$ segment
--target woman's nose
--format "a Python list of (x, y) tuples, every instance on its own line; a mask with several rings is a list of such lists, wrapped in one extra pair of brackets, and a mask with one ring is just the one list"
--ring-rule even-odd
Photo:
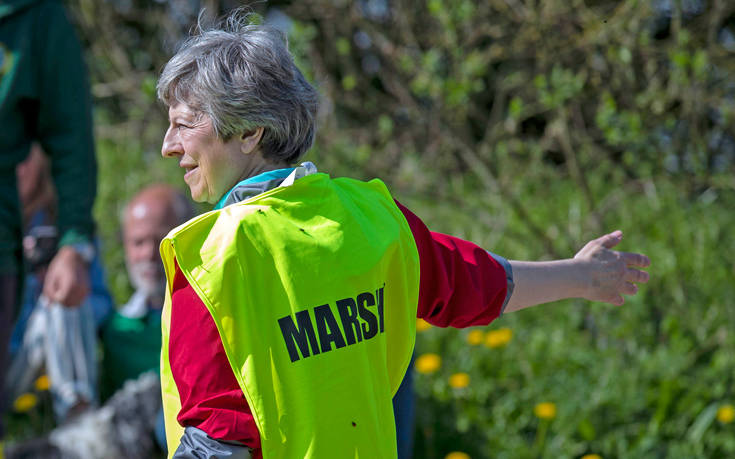
[(162, 146), (161, 153), (164, 158), (168, 158), (175, 157), (179, 155), (183, 154), (180, 144), (170, 128), (166, 131), (166, 133), (164, 137)]

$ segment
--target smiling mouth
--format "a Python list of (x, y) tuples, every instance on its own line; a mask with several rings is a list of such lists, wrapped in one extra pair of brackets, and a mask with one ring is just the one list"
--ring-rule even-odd
[(185, 172), (184, 178), (188, 177), (191, 173), (197, 169), (198, 169), (198, 166), (185, 166), (186, 174)]

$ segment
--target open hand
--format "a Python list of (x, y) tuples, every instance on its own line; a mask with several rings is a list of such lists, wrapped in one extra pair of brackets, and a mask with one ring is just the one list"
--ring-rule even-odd
[(78, 306), (85, 298), (89, 292), (89, 280), (88, 267), (86, 263), (78, 253), (71, 247), (67, 246), (63, 246), (59, 250), (50, 263), (44, 280), (43, 293), (47, 298), (53, 302), (57, 302), (65, 306)]
[(649, 279), (649, 273), (632, 267), (646, 267), (650, 265), (650, 259), (643, 254), (622, 252), (612, 250), (622, 239), (622, 232), (618, 230), (588, 242), (573, 258), (582, 264), (585, 272), (589, 279), (588, 287), (584, 297), (589, 300), (606, 302), (615, 305), (622, 305), (625, 301), (623, 295), (635, 295), (639, 289), (636, 283), (646, 283)]

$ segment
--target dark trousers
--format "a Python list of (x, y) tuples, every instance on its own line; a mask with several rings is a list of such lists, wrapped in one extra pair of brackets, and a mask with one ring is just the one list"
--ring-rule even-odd
[[(18, 301), (18, 276), (11, 274), (0, 274), (0, 388), (4, 387), (5, 383), (8, 358), (8, 346), (13, 326), (13, 320)], [(4, 434), (4, 428), (1, 417), (5, 412), (8, 400), (5, 400), (4, 390), (0, 390), (0, 440)]]
[(415, 403), (413, 385), (413, 356), (412, 361), (396, 394), (393, 398), (393, 408), (396, 425), (397, 437), (398, 459), (411, 459), (413, 455), (413, 441), (415, 425)]

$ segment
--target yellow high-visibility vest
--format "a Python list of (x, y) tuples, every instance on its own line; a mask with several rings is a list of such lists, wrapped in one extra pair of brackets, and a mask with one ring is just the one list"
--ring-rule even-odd
[(396, 458), (396, 433), (391, 400), (407, 370), (414, 347), (419, 280), (419, 257), (408, 223), (381, 181), (362, 182), (350, 179), (332, 179), (323, 173), (302, 177), (290, 186), (276, 188), (250, 199), (202, 215), (171, 231), (160, 246), (168, 281), (167, 296), (162, 315), (163, 342), (161, 372), (166, 431), (170, 455), (177, 449), (184, 429), (175, 421), (181, 406), (168, 358), (174, 259), (210, 313), (219, 332), (230, 366), (247, 400), (259, 430), (264, 458)]

